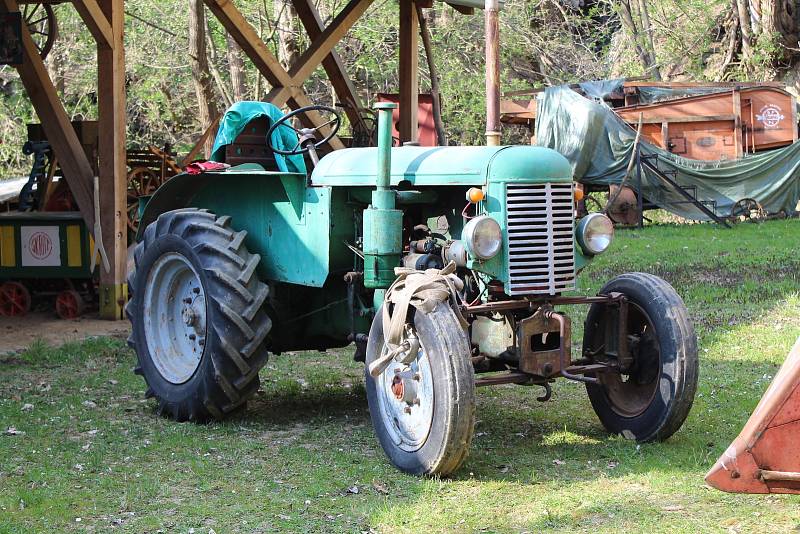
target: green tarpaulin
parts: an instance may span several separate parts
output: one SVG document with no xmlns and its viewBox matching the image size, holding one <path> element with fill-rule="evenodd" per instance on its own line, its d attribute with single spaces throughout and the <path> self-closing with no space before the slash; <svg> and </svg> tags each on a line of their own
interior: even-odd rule
<svg viewBox="0 0 800 534">
<path fill-rule="evenodd" d="M 227 110 L 220 123 L 212 150 L 211 161 L 224 162 L 225 146 L 233 142 L 251 120 L 261 117 L 267 117 L 271 125 L 285 115 L 278 107 L 270 103 L 250 101 L 242 101 L 234 104 Z M 272 146 L 281 150 L 292 151 L 299 141 L 296 132 L 290 127 L 284 124 L 272 133 Z M 306 174 L 306 166 L 302 155 L 283 156 L 275 152 L 276 165 L 281 172 L 297 172 Z"/>
<path fill-rule="evenodd" d="M 565 86 L 547 88 L 539 97 L 537 104 L 536 139 L 538 145 L 554 149 L 566 157 L 572 164 L 575 180 L 588 184 L 618 184 L 622 182 L 633 151 L 636 132 L 621 119 L 606 105 L 587 99 Z M 744 198 L 754 198 L 770 213 L 794 211 L 800 198 L 800 141 L 786 147 L 735 160 L 721 161 L 700 161 L 683 158 L 640 140 L 640 149 L 643 157 L 657 155 L 657 166 L 684 188 L 696 188 L 696 196 L 721 216 L 729 215 L 734 203 Z M 709 218 L 655 174 L 642 167 L 642 195 L 652 202 L 678 215 L 692 219 L 705 220 Z M 627 183 L 636 185 L 636 168 Z"/>
</svg>

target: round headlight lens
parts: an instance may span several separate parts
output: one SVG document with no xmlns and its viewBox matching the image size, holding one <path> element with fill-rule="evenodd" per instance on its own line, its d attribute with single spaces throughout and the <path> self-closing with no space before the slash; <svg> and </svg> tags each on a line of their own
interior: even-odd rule
<svg viewBox="0 0 800 534">
<path fill-rule="evenodd" d="M 605 251 L 613 241 L 614 229 L 612 221 L 605 215 L 598 213 L 593 213 L 583 218 L 578 225 L 577 234 L 578 241 L 584 253 L 591 255 L 599 254 Z"/>
<path fill-rule="evenodd" d="M 495 256 L 500 250 L 502 246 L 502 232 L 499 224 L 493 218 L 486 216 L 479 216 L 470 220 L 464 227 L 462 237 L 468 251 L 472 256 L 483 260 L 487 260 Z"/>
</svg>

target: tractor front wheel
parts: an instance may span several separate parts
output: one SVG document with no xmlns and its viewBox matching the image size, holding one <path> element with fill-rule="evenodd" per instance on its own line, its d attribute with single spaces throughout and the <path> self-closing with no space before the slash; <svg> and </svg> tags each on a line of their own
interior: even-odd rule
<svg viewBox="0 0 800 534">
<path fill-rule="evenodd" d="M 678 430 L 686 418 L 693 403 L 698 381 L 698 360 L 696 336 L 683 301 L 671 285 L 659 277 L 644 273 L 626 273 L 608 282 L 601 290 L 601 294 L 621 293 L 626 297 L 628 304 L 626 327 L 628 345 L 632 362 L 618 372 L 609 371 L 597 374 L 598 383 L 586 385 L 590 401 L 601 422 L 609 431 L 640 442 L 665 440 Z M 618 335 L 614 332 L 609 334 L 608 323 L 612 316 L 604 304 L 593 304 L 586 319 L 583 345 L 585 355 L 609 363 L 610 356 L 605 353 L 607 335 Z"/>
<path fill-rule="evenodd" d="M 259 255 L 249 253 L 243 243 L 246 233 L 232 230 L 229 216 L 219 217 L 204 210 L 184 209 L 164 213 L 147 228 L 134 253 L 135 268 L 128 281 L 132 296 L 126 310 L 133 327 L 129 343 L 137 352 L 139 365 L 136 372 L 143 375 L 148 387 L 147 395 L 158 399 L 160 411 L 180 421 L 220 419 L 246 402 L 259 388 L 258 373 L 268 359 L 263 342 L 272 325 L 263 308 L 269 287 L 257 279 L 255 269 L 260 260 Z"/>
<path fill-rule="evenodd" d="M 375 379 L 365 370 L 367 396 L 373 427 L 381 445 L 391 462 L 403 472 L 418 475 L 447 475 L 458 469 L 466 458 L 473 433 L 475 418 L 474 372 L 471 361 L 469 340 L 448 303 L 443 302 L 428 314 L 419 311 L 413 312 L 413 325 L 419 340 L 419 349 L 416 357 L 408 364 L 394 361 Z M 382 314 L 379 310 L 370 331 L 367 349 L 366 369 L 385 352 Z"/>
</svg>

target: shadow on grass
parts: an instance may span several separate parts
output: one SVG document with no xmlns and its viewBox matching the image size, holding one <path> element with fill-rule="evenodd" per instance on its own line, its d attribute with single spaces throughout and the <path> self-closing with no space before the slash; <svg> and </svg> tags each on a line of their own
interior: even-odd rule
<svg viewBox="0 0 800 534">
<path fill-rule="evenodd" d="M 308 389 L 297 391 L 261 391 L 248 405 L 247 409 L 231 420 L 237 424 L 252 424 L 260 426 L 287 425 L 298 423 L 321 423 L 335 425 L 344 422 L 352 423 L 359 421 L 370 422 L 365 391 L 362 384 L 358 383 L 349 388 L 341 387 L 331 387 Z"/>
</svg>

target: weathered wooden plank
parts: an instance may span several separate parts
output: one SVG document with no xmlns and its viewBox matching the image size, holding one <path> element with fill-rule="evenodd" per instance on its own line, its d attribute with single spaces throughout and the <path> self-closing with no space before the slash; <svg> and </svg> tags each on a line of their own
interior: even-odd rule
<svg viewBox="0 0 800 534">
<path fill-rule="evenodd" d="M 418 78 L 419 60 L 418 38 L 419 34 L 419 22 L 415 3 L 411 0 L 400 0 L 399 48 L 399 111 L 400 115 L 399 128 L 399 134 L 401 143 L 417 141 L 418 133 L 418 104 L 419 82 Z"/>
<path fill-rule="evenodd" d="M 110 295 L 105 303 L 101 302 L 101 314 L 108 319 L 122 319 L 122 304 L 118 303 L 119 296 L 116 288 L 126 282 L 127 268 L 127 199 L 125 60 L 123 39 L 124 25 L 124 0 L 99 0 L 100 13 L 109 23 L 112 38 L 109 44 L 97 42 L 98 74 L 98 127 L 100 132 L 98 149 L 100 158 L 99 171 L 99 200 L 102 241 L 110 266 L 110 271 L 101 270 L 100 276 L 101 288 L 108 288 Z"/>
<path fill-rule="evenodd" d="M 296 83 L 301 83 L 307 79 L 350 29 L 371 4 L 373 0 L 351 0 L 337 15 L 328 27 L 326 27 L 318 37 L 313 39 L 312 43 L 289 70 L 289 74 Z"/>
<path fill-rule="evenodd" d="M 306 81 L 292 78 L 268 49 L 255 30 L 233 4 L 230 0 L 204 0 L 207 6 L 239 45 L 261 73 L 273 87 L 267 96 L 265 100 L 278 106 L 282 106 L 288 103 L 293 108 L 314 105 L 302 89 L 302 82 Z M 325 121 L 321 119 L 318 113 L 312 112 L 307 114 L 309 123 L 316 125 L 322 125 Z M 337 149 L 345 147 L 336 135 L 330 142 L 332 148 Z M 327 127 L 322 127 L 320 132 L 324 133 L 329 131 Z M 356 0 L 362 2 L 372 0 Z"/>
<path fill-rule="evenodd" d="M 273 87 L 288 87 L 292 85 L 291 78 L 274 55 L 268 49 L 266 45 L 261 39 L 257 32 L 230 0 L 205 0 L 206 5 L 251 60 L 259 71 Z"/>
<path fill-rule="evenodd" d="M 340 101 L 345 104 L 344 109 L 352 125 L 364 122 L 358 108 L 363 107 L 360 98 L 345 69 L 342 61 L 336 50 L 332 49 L 328 55 L 322 62 L 323 67 Z M 316 8 L 311 0 L 294 0 L 293 3 L 299 18 L 310 38 L 314 40 L 320 36 L 324 28 L 322 21 Z"/>
</svg>

